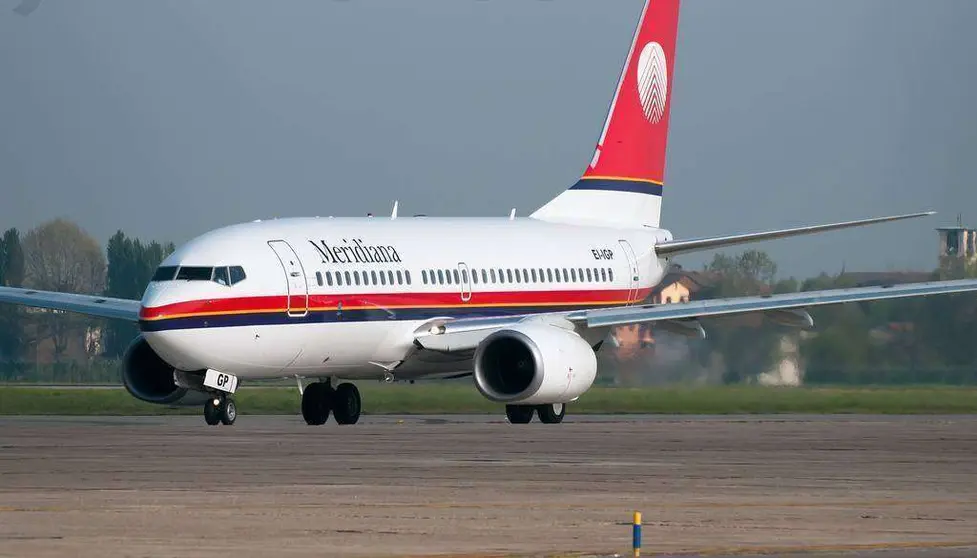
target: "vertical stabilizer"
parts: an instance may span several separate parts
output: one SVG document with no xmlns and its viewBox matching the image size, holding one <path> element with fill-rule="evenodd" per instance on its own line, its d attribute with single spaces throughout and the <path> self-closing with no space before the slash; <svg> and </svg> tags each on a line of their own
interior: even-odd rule
<svg viewBox="0 0 977 558">
<path fill-rule="evenodd" d="M 631 227 L 644 226 L 659 226 L 664 179 L 673 72 L 680 0 L 646 0 L 632 43 L 599 140 L 590 164 L 578 182 L 532 214 L 534 218 L 551 221 Z"/>
</svg>

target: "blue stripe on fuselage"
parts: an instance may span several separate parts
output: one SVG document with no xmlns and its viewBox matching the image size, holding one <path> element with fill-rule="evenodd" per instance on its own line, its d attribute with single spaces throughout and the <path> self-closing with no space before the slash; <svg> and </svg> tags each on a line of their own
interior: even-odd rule
<svg viewBox="0 0 977 558">
<path fill-rule="evenodd" d="M 425 320 L 440 317 L 493 317 L 550 312 L 561 312 L 595 307 L 591 306 L 567 305 L 569 306 L 517 306 L 430 308 L 359 309 L 341 310 L 313 310 L 302 316 L 290 316 L 283 311 L 277 312 L 225 314 L 180 317 L 155 320 L 140 320 L 139 327 L 144 332 L 267 325 L 391 321 Z"/>
</svg>

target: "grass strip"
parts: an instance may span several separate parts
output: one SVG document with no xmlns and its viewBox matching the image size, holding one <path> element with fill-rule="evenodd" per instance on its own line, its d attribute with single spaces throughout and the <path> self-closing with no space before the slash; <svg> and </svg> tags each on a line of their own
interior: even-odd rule
<svg viewBox="0 0 977 558">
<path fill-rule="evenodd" d="M 692 414 L 715 415 L 738 414 L 968 414 L 977 413 L 977 387 L 815 387 L 785 388 L 740 386 L 732 387 L 670 387 L 630 388 L 594 387 L 571 406 L 571 413 L 646 414 Z M 122 388 L 73 388 L 0 386 L 0 415 L 145 415 L 200 414 L 200 406 L 173 407 L 150 404 L 134 399 Z M 486 401 L 470 383 L 428 383 L 384 385 L 372 382 L 360 383 L 364 414 L 468 414 L 501 412 L 501 405 Z M 270 387 L 243 387 L 236 395 L 240 414 L 299 414 L 299 396 L 296 388 Z"/>
</svg>

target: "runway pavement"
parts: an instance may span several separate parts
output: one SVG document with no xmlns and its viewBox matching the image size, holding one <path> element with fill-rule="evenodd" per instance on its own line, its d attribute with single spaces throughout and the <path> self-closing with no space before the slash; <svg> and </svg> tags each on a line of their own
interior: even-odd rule
<svg viewBox="0 0 977 558">
<path fill-rule="evenodd" d="M 788 555 L 818 551 L 818 556 L 957 557 L 977 555 L 977 417 L 569 417 L 563 425 L 509 425 L 498 417 L 364 417 L 359 425 L 308 427 L 297 417 L 242 416 L 233 427 L 206 427 L 201 417 L 0 417 L 0 556 L 41 558 L 59 556 L 318 556 L 475 556 L 629 555 L 631 511 L 644 512 L 644 555 Z"/>
</svg>

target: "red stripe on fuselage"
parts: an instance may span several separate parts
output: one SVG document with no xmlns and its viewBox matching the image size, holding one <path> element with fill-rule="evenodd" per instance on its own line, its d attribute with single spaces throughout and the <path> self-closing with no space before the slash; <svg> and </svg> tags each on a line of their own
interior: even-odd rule
<svg viewBox="0 0 977 558">
<path fill-rule="evenodd" d="M 642 300 L 651 292 L 649 287 L 633 293 L 626 289 L 605 290 L 472 292 L 470 301 L 462 301 L 460 292 L 411 293 L 309 294 L 308 304 L 310 311 L 336 309 L 340 304 L 349 309 L 366 307 L 395 308 L 465 307 L 480 306 L 530 306 L 534 305 L 573 306 L 627 304 L 629 292 L 635 300 Z M 143 307 L 140 312 L 140 320 L 152 320 L 199 315 L 269 312 L 284 312 L 288 306 L 288 296 L 282 295 L 207 299 L 173 303 L 155 307 Z M 292 309 L 305 307 L 305 296 L 292 296 Z"/>
</svg>

